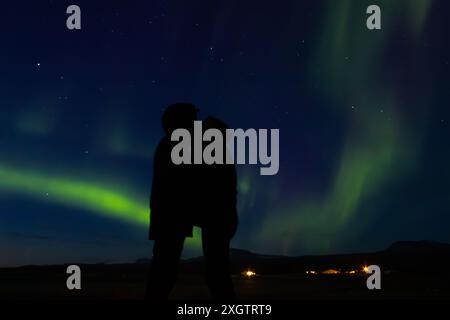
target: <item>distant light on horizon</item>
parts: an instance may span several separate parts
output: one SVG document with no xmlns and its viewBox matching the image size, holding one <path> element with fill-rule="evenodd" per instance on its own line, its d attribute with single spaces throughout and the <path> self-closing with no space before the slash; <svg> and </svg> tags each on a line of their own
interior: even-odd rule
<svg viewBox="0 0 450 320">
<path fill-rule="evenodd" d="M 340 274 L 340 271 L 338 270 L 333 269 L 329 269 L 324 271 L 323 270 L 322 274 Z"/>
<path fill-rule="evenodd" d="M 308 270 L 304 272 L 308 275 L 316 275 L 320 274 L 325 275 L 338 275 L 342 274 L 353 275 L 360 274 L 361 272 L 368 273 L 368 268 L 366 267 L 361 268 L 363 269 L 358 269 L 363 271 L 354 270 L 350 270 L 332 269 L 321 270 L 317 271 L 313 270 Z"/>
<path fill-rule="evenodd" d="M 252 277 L 256 276 L 256 272 L 250 269 L 249 269 L 245 271 L 244 270 L 243 275 L 248 278 L 252 278 Z"/>
</svg>

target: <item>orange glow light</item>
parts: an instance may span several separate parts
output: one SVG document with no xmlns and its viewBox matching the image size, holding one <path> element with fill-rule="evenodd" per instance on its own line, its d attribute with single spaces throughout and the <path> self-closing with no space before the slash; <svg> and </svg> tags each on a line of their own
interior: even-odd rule
<svg viewBox="0 0 450 320">
<path fill-rule="evenodd" d="M 251 270 L 247 270 L 243 272 L 243 276 L 244 275 L 249 278 L 253 277 L 257 274 L 253 271 Z"/>
</svg>

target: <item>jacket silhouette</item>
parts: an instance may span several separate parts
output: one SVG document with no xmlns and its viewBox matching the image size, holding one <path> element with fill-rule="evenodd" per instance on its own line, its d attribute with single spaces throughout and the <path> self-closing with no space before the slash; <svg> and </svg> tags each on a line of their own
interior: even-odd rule
<svg viewBox="0 0 450 320">
<path fill-rule="evenodd" d="M 237 230 L 238 220 L 236 205 L 237 185 L 237 179 L 236 168 L 234 164 L 227 164 L 215 164 L 209 165 L 203 164 L 200 173 L 202 186 L 201 205 L 198 220 L 195 224 L 205 229 L 206 228 L 212 229 L 216 232 L 222 233 L 231 239 Z M 218 129 L 224 138 L 223 145 L 223 156 L 228 153 L 225 139 L 227 126 L 224 122 L 213 117 L 208 117 L 203 123 L 203 130 L 214 129 Z"/>
</svg>

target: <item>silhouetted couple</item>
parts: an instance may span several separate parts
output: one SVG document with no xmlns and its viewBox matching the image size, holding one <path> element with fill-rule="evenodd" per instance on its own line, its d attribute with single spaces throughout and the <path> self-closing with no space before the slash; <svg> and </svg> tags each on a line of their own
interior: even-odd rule
<svg viewBox="0 0 450 320">
<path fill-rule="evenodd" d="M 202 242 L 206 272 L 206 280 L 213 299 L 224 300 L 231 300 L 235 298 L 235 294 L 229 268 L 229 257 L 230 241 L 236 231 L 238 223 L 236 204 L 237 182 L 235 165 L 221 165 L 217 164 L 209 165 L 188 164 L 174 165 L 171 159 L 172 148 L 179 142 L 171 142 L 171 135 L 174 130 L 181 128 L 189 130 L 193 137 L 193 129 L 198 110 L 192 104 L 176 104 L 167 107 L 162 118 L 163 127 L 166 134 L 160 142 L 155 152 L 153 167 L 153 179 L 150 203 L 151 215 L 150 221 L 149 238 L 154 241 L 153 254 L 146 293 L 146 298 L 153 299 L 167 299 L 175 283 L 179 263 L 185 238 L 193 236 L 193 227 L 197 226 L 202 228 Z M 202 123 L 205 129 L 215 128 L 224 133 L 227 128 L 226 124 L 214 118 L 209 118 Z"/>
</svg>

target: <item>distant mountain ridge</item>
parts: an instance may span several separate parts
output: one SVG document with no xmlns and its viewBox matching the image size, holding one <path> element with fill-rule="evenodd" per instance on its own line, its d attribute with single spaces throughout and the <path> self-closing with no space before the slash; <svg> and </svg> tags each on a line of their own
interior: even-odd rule
<svg viewBox="0 0 450 320">
<path fill-rule="evenodd" d="M 392 253 L 394 252 L 401 253 L 446 253 L 450 254 L 450 244 L 433 241 L 424 240 L 422 241 L 401 241 L 395 242 L 384 251 Z"/>
<path fill-rule="evenodd" d="M 400 241 L 392 243 L 389 247 L 382 251 L 367 253 L 361 253 L 308 256 L 285 256 L 258 254 L 247 250 L 235 249 L 231 249 L 230 256 L 232 273 L 238 273 L 247 268 L 251 268 L 257 270 L 262 273 L 301 273 L 308 270 L 345 269 L 349 269 L 360 268 L 365 265 L 375 264 L 387 270 L 410 271 L 423 271 L 441 269 L 440 266 L 450 264 L 450 244 L 424 240 L 425 241 Z M 203 270 L 203 258 L 202 256 L 185 260 L 181 263 L 184 270 L 188 272 L 195 272 Z"/>
<path fill-rule="evenodd" d="M 276 274 L 303 273 L 308 270 L 316 270 L 339 269 L 345 270 L 359 268 L 366 265 L 374 264 L 378 265 L 384 270 L 389 270 L 423 272 L 446 272 L 446 268 L 441 267 L 450 265 L 450 244 L 424 240 L 425 241 L 402 241 L 394 242 L 384 250 L 376 252 L 307 256 L 291 256 L 271 255 L 254 253 L 248 250 L 230 249 L 231 272 L 237 274 L 248 268 L 253 269 L 262 274 Z M 149 258 L 137 259 L 134 263 L 110 264 L 86 264 L 74 262 L 70 264 L 84 265 L 99 269 L 119 269 L 126 268 L 137 269 L 146 268 L 151 261 Z M 180 271 L 191 273 L 203 273 L 204 269 L 203 256 L 181 260 Z M 28 269 L 41 268 L 55 268 L 64 267 L 64 265 L 44 266 L 30 266 L 19 267 Z"/>
<path fill-rule="evenodd" d="M 450 255 L 450 244 L 435 241 L 423 240 L 421 241 L 398 241 L 393 243 L 384 250 L 376 252 L 368 253 L 333 254 L 325 255 L 316 255 L 294 256 L 275 255 L 255 253 L 251 251 L 242 249 L 232 248 L 230 250 L 230 257 L 239 259 L 240 258 L 278 259 L 282 258 L 291 259 L 295 259 L 309 257 L 331 257 L 351 255 L 351 256 L 358 255 L 377 254 L 384 253 L 388 254 L 397 253 L 401 254 L 412 253 L 420 254 L 449 253 Z M 185 260 L 186 261 L 194 261 L 198 259 L 203 259 L 202 255 Z M 150 260 L 148 259 L 139 259 L 142 260 Z"/>
</svg>

